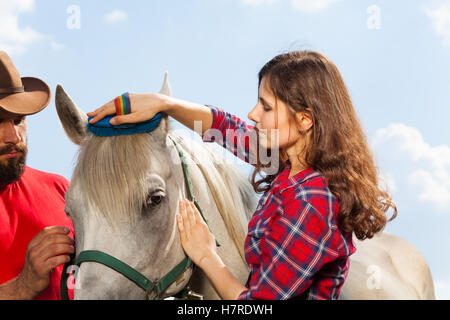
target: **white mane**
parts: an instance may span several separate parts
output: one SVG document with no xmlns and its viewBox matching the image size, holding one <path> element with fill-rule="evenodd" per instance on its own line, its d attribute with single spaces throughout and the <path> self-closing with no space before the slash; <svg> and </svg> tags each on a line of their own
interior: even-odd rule
<svg viewBox="0 0 450 320">
<path fill-rule="evenodd" d="M 188 141 L 180 135 L 171 131 L 170 135 L 188 154 L 201 171 L 208 184 L 217 207 L 225 224 L 227 230 L 244 260 L 244 243 L 247 232 L 247 228 L 248 222 L 254 211 L 256 206 L 256 196 L 250 183 L 236 167 L 226 162 L 224 158 L 217 155 L 208 148 L 200 144 L 193 141 Z"/>
</svg>

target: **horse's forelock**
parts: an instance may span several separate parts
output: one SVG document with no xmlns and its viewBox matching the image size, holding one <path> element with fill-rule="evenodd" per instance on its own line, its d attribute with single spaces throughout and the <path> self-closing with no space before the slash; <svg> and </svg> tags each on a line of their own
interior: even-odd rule
<svg viewBox="0 0 450 320">
<path fill-rule="evenodd" d="M 126 216 L 133 222 L 146 200 L 149 187 L 147 178 L 152 169 L 152 160 L 156 155 L 160 156 L 164 154 L 162 150 L 163 146 L 160 141 L 155 141 L 155 136 L 148 134 L 140 134 L 136 135 L 103 138 L 95 136 L 86 141 L 80 150 L 77 163 L 72 180 L 73 184 L 83 185 L 81 198 L 86 202 L 87 207 L 103 215 L 112 224 Z"/>
</svg>

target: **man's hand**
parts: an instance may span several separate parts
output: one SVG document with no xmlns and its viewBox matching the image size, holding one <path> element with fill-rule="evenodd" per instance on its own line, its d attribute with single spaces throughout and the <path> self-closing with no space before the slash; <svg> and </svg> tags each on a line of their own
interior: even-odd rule
<svg viewBox="0 0 450 320">
<path fill-rule="evenodd" d="M 68 236 L 70 230 L 62 227 L 49 227 L 44 229 L 34 238 L 30 242 L 28 246 L 23 270 L 17 279 L 17 283 L 22 294 L 25 298 L 34 298 L 47 289 L 50 281 L 50 273 L 57 267 L 70 261 L 69 255 L 74 253 L 74 240 Z"/>
</svg>

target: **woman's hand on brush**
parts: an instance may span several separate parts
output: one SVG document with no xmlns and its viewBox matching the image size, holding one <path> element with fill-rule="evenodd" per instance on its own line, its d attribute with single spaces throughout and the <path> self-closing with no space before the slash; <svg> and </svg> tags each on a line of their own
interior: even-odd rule
<svg viewBox="0 0 450 320">
<path fill-rule="evenodd" d="M 129 94 L 131 109 L 131 113 L 126 115 L 121 115 L 114 117 L 110 120 L 111 125 L 119 125 L 127 123 L 138 123 L 153 119 L 157 113 L 165 111 L 170 106 L 170 97 L 162 94 L 156 94 L 152 93 L 148 94 L 133 94 Z M 88 116 L 93 118 L 89 123 L 93 125 L 107 116 L 116 114 L 115 100 L 112 100 L 101 107 L 94 111 L 87 114 Z"/>
</svg>

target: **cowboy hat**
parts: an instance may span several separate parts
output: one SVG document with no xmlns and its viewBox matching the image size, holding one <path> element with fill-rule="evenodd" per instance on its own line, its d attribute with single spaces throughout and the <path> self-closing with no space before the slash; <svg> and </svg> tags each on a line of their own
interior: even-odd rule
<svg viewBox="0 0 450 320">
<path fill-rule="evenodd" d="M 49 104 L 51 97 L 51 92 L 49 87 L 46 83 L 39 79 L 31 77 L 27 77 L 21 78 L 19 73 L 12 61 L 6 52 L 0 50 L 0 113 L 23 116 L 35 114 L 43 110 Z"/>
</svg>

